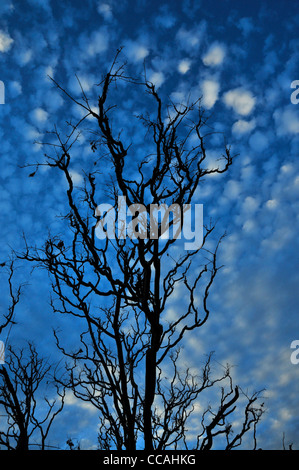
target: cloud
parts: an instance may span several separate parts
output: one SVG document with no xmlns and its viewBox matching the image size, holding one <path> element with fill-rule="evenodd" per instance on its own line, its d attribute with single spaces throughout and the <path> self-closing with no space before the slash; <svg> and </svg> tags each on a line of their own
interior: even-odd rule
<svg viewBox="0 0 299 470">
<path fill-rule="evenodd" d="M 178 67 L 178 71 L 182 74 L 184 74 L 188 72 L 190 68 L 191 64 L 191 61 L 188 59 L 184 59 L 180 61 Z"/>
<path fill-rule="evenodd" d="M 239 120 L 234 123 L 232 127 L 232 132 L 238 136 L 241 136 L 250 132 L 255 128 L 256 124 L 255 120 L 253 118 L 251 121 Z"/>
<path fill-rule="evenodd" d="M 252 213 L 256 212 L 259 206 L 260 202 L 256 197 L 251 196 L 247 196 L 244 201 L 243 204 L 243 211 L 246 213 Z"/>
<path fill-rule="evenodd" d="M 293 339 L 298 301 L 296 254 L 298 243 L 298 207 L 299 185 L 297 152 L 299 107 L 290 104 L 290 83 L 296 79 L 296 41 L 295 18 L 280 17 L 274 12 L 263 18 L 265 30 L 256 35 L 261 17 L 241 18 L 241 11 L 235 12 L 234 21 L 224 23 L 221 11 L 207 5 L 207 11 L 199 11 L 199 2 L 184 1 L 181 10 L 170 4 L 168 9 L 152 8 L 143 0 L 136 2 L 139 6 L 108 0 L 95 0 L 69 9 L 67 17 L 55 15 L 47 22 L 39 0 L 31 0 L 31 9 L 22 11 L 16 7 L 6 28 L 5 17 L 0 30 L 0 52 L 8 51 L 10 63 L 3 67 L 1 79 L 5 82 L 8 105 L 1 108 L 2 163 L 1 170 L 2 189 L 0 207 L 4 219 L 1 251 L 5 251 L 6 243 L 19 248 L 19 234 L 24 230 L 37 246 L 42 244 L 49 225 L 53 233 L 60 233 L 61 226 L 55 214 L 64 212 L 62 194 L 66 183 L 56 179 L 48 167 L 41 167 L 35 179 L 19 176 L 18 163 L 45 160 L 42 149 L 34 156 L 32 140 L 46 140 L 37 130 L 53 125 L 54 120 L 63 129 L 65 119 L 79 119 L 83 110 L 76 108 L 45 79 L 45 73 L 53 75 L 74 97 L 82 93 L 74 74 L 79 77 L 88 96 L 99 89 L 93 87 L 109 67 L 115 50 L 124 43 L 130 70 L 142 69 L 142 61 L 148 58 L 148 77 L 159 86 L 169 77 L 169 85 L 161 95 L 179 104 L 202 97 L 204 107 L 212 109 L 221 100 L 224 111 L 211 120 L 216 133 L 208 139 L 210 149 L 206 163 L 209 169 L 221 165 L 218 160 L 223 151 L 223 135 L 231 129 L 239 156 L 226 175 L 208 179 L 196 192 L 196 201 L 205 204 L 204 217 L 218 219 L 217 230 L 229 232 L 220 249 L 225 266 L 210 297 L 212 315 L 200 347 L 192 335 L 185 348 L 195 356 L 215 348 L 222 364 L 228 359 L 238 365 L 240 385 L 274 390 L 277 399 L 261 433 L 274 420 L 278 427 L 267 434 L 267 447 L 274 447 L 275 437 L 283 427 L 296 440 L 296 431 L 298 386 L 294 386 L 298 367 L 293 367 L 290 382 L 285 375 L 289 357 L 279 362 L 272 352 L 290 344 L 285 338 L 287 334 Z M 48 348 L 47 322 L 52 322 L 40 307 L 48 293 L 48 284 L 38 282 L 31 285 L 38 295 L 28 297 L 29 308 L 20 313 L 26 327 L 19 334 L 20 338 L 29 337 Z M 96 421 L 96 413 L 92 415 L 68 396 L 63 419 L 63 432 L 57 427 L 57 441 L 73 430 L 72 436 L 81 429 L 84 439 L 89 438 L 91 415 Z M 125 127 L 123 138 L 134 141 L 136 152 L 128 154 L 128 173 L 134 159 L 151 153 L 152 149 L 130 122 L 121 118 L 126 114 L 115 110 L 115 131 L 118 124 Z M 89 163 L 86 140 L 73 147 L 71 174 L 75 184 L 81 186 L 83 181 L 82 165 Z M 142 113 L 143 100 L 120 86 L 119 93 L 126 112 Z M 166 311 L 166 318 L 172 322 L 185 301 L 179 288 Z M 258 60 L 253 64 L 257 42 L 261 48 Z M 255 89 L 264 100 L 257 113 L 258 96 Z M 7 15 L 9 1 L 4 13 L 2 0 L 0 11 Z M 92 129 L 91 123 L 86 121 L 85 128 Z M 284 143 L 277 136 L 287 137 Z M 172 30 L 174 20 L 173 11 L 177 22 Z M 208 18 L 201 22 L 195 18 Z"/>
<path fill-rule="evenodd" d="M 22 93 L 22 85 L 17 81 L 13 81 L 9 83 L 9 94 L 11 98 L 14 98 L 18 96 Z"/>
<path fill-rule="evenodd" d="M 268 199 L 270 200 L 266 201 L 265 206 L 267 209 L 273 210 L 277 208 L 278 204 L 279 204 L 277 200 L 273 199 Z"/>
<path fill-rule="evenodd" d="M 242 191 L 242 187 L 239 181 L 235 180 L 229 180 L 225 188 L 224 192 L 224 196 L 231 200 L 234 200 L 239 198 Z"/>
<path fill-rule="evenodd" d="M 155 22 L 158 27 L 161 27 L 167 29 L 172 28 L 176 22 L 176 18 L 173 14 L 168 11 L 166 6 L 164 5 L 163 5 L 160 10 L 161 13 L 156 17 Z"/>
<path fill-rule="evenodd" d="M 90 91 L 96 82 L 96 78 L 92 76 L 87 74 L 81 73 L 83 74 L 78 74 L 78 78 L 75 76 L 71 76 L 68 83 L 68 90 L 72 93 L 76 95 L 81 95 L 82 92 L 81 87 L 81 85 L 85 93 L 86 92 Z"/>
<path fill-rule="evenodd" d="M 224 102 L 227 107 L 231 107 L 237 113 L 244 116 L 249 115 L 255 106 L 256 100 L 250 91 L 247 91 L 242 88 L 236 88 L 229 91 L 224 94 L 223 98 Z"/>
<path fill-rule="evenodd" d="M 203 106 L 207 108 L 207 109 L 211 109 L 214 105 L 218 98 L 219 92 L 220 87 L 218 82 L 214 80 L 206 79 L 208 80 L 204 80 L 201 86 L 203 94 L 202 102 Z"/>
<path fill-rule="evenodd" d="M 67 390 L 64 401 L 66 406 L 75 406 L 79 408 L 87 411 L 91 413 L 96 413 L 96 408 L 92 403 L 81 400 L 76 397 L 75 396 L 71 390 Z"/>
<path fill-rule="evenodd" d="M 35 108 L 37 109 L 34 109 L 31 115 L 32 119 L 37 123 L 45 123 L 48 119 L 48 114 L 44 109 L 40 108 Z"/>
<path fill-rule="evenodd" d="M 151 70 L 152 71 L 149 71 L 147 75 L 148 81 L 154 84 L 156 88 L 158 88 L 162 85 L 165 80 L 165 78 L 164 73 Z"/>
<path fill-rule="evenodd" d="M 148 47 L 143 44 L 139 41 L 128 40 L 124 42 L 124 52 L 128 58 L 131 62 L 135 63 L 139 62 L 143 60 L 148 56 L 149 52 L 149 51 Z"/>
<path fill-rule="evenodd" d="M 103 52 L 107 50 L 109 38 L 105 31 L 95 31 L 88 40 L 86 44 L 86 53 L 90 56 L 94 56 Z"/>
<path fill-rule="evenodd" d="M 210 66 L 214 67 L 222 64 L 226 54 L 226 49 L 224 45 L 217 42 L 214 42 L 209 48 L 206 54 L 202 57 L 203 62 L 206 66 Z"/>
<path fill-rule="evenodd" d="M 278 136 L 281 136 L 291 134 L 299 134 L 299 112 L 293 108 L 285 107 L 274 111 L 273 115 L 276 125 L 276 131 Z"/>
<path fill-rule="evenodd" d="M 74 170 L 70 170 L 70 173 L 69 171 L 72 180 L 75 185 L 79 185 L 83 182 L 83 178 L 81 174 Z"/>
<path fill-rule="evenodd" d="M 191 29 L 187 29 L 183 26 L 179 29 L 176 35 L 176 40 L 180 48 L 187 51 L 189 54 L 192 50 L 197 50 L 201 43 L 204 35 L 206 31 L 207 26 L 205 21 L 202 21 L 200 24 L 195 26 Z"/>
<path fill-rule="evenodd" d="M 242 33 L 246 38 L 254 29 L 254 25 L 251 17 L 243 17 L 238 21 L 237 26 L 242 32 Z"/>
<path fill-rule="evenodd" d="M 249 219 L 245 221 L 242 227 L 242 230 L 247 233 L 255 233 L 257 228 L 257 226 L 256 221 L 252 219 Z"/>
<path fill-rule="evenodd" d="M 100 3 L 97 9 L 99 13 L 100 14 L 102 15 L 104 19 L 108 21 L 112 19 L 113 17 L 111 5 L 110 5 L 106 3 Z"/>
<path fill-rule="evenodd" d="M 25 49 L 21 50 L 18 50 L 16 53 L 16 59 L 19 65 L 21 66 L 25 66 L 25 65 L 32 60 L 33 56 L 33 51 L 30 49 Z"/>
<path fill-rule="evenodd" d="M 9 35 L 2 30 L 0 30 L 0 52 L 4 53 L 6 52 L 11 48 L 12 44 L 14 41 Z"/>
</svg>

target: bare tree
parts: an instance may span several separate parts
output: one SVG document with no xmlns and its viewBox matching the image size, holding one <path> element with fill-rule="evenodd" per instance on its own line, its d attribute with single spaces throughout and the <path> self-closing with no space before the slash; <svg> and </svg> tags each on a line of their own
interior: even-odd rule
<svg viewBox="0 0 299 470">
<path fill-rule="evenodd" d="M 0 325 L 0 335 L 3 335 L 4 339 L 4 331 L 10 331 L 10 330 L 14 323 L 14 319 L 15 315 L 16 307 L 19 302 L 22 290 L 23 285 L 20 285 L 16 288 L 14 288 L 13 283 L 13 278 L 15 269 L 14 260 L 9 260 L 1 263 L 0 266 L 3 271 L 4 268 L 7 275 L 8 291 L 9 295 L 10 303 L 4 310 L 1 314 Z M 0 339 L 2 339 L 2 336 L 0 336 Z"/>
<path fill-rule="evenodd" d="M 46 444 L 46 440 L 55 417 L 62 410 L 64 402 L 64 390 L 60 391 L 56 383 L 53 388 L 56 392 L 56 401 L 41 397 L 39 393 L 46 380 L 50 380 L 50 366 L 45 359 L 39 357 L 33 344 L 28 343 L 28 349 L 19 349 L 8 346 L 11 329 L 16 323 L 16 308 L 19 302 L 24 284 L 20 284 L 17 288 L 14 287 L 13 279 L 16 269 L 14 260 L 10 259 L 0 264 L 7 278 L 9 304 L 3 310 L 2 317 L 0 323 L 0 333 L 3 340 L 3 355 L 0 369 L 0 447 L 10 450 L 28 450 L 29 446 L 36 445 L 44 451 Z M 59 404 L 56 402 L 59 397 Z M 44 413 L 40 410 L 43 408 Z"/>
<path fill-rule="evenodd" d="M 20 349 L 8 348 L 8 358 L 6 364 L 0 367 L 0 394 L 1 416 L 6 418 L 2 422 L 0 434 L 0 445 L 9 450 L 16 450 L 21 451 L 28 450 L 34 446 L 41 450 L 47 449 L 46 441 L 51 427 L 56 416 L 62 411 L 64 403 L 64 391 L 61 392 L 56 385 L 54 388 L 56 398 L 51 400 L 40 395 L 40 390 L 46 381 L 50 379 L 50 372 L 51 366 L 47 363 L 45 359 L 39 357 L 33 344 L 29 343 L 27 351 Z"/>
<path fill-rule="evenodd" d="M 49 236 L 43 247 L 30 247 L 25 238 L 25 250 L 19 257 L 47 270 L 51 274 L 53 295 L 51 301 L 54 310 L 83 323 L 78 329 L 78 348 L 70 351 L 55 332 L 57 346 L 67 358 L 68 385 L 77 397 L 93 404 L 100 412 L 99 442 L 102 449 L 136 450 L 137 444 L 147 450 L 173 448 L 211 449 L 220 437 L 226 438 L 226 449 L 241 445 L 243 436 L 251 429 L 255 446 L 255 431 L 263 410 L 257 405 L 258 393 L 247 397 L 239 387 L 233 387 L 229 367 L 219 378 L 212 378 L 211 355 L 197 378 L 188 370 L 182 373 L 179 366 L 179 348 L 186 344 L 189 335 L 205 325 L 210 315 L 208 297 L 218 270 L 217 255 L 222 237 L 210 248 L 215 225 L 205 223 L 201 246 L 184 251 L 177 236 L 165 237 L 166 229 L 174 229 L 178 218 L 183 226 L 186 215 L 184 209 L 193 203 L 197 188 L 211 175 L 226 173 L 234 160 L 226 143 L 216 166 L 208 165 L 206 142 L 211 132 L 200 102 L 181 104 L 169 103 L 165 106 L 155 86 L 146 79 L 138 80 L 131 78 L 123 64 L 118 64 L 119 52 L 99 86 L 97 106 L 93 106 L 82 88 L 82 99 L 76 99 L 54 81 L 56 86 L 85 113 L 75 124 L 68 118 L 70 132 L 65 136 L 55 127 L 48 142 L 42 142 L 48 148 L 44 162 L 35 162 L 34 176 L 40 166 L 45 165 L 63 175 L 67 184 L 66 197 L 68 208 L 63 220 L 67 226 L 64 237 L 54 234 Z M 216 411 L 209 405 L 198 423 L 198 437 L 191 444 L 188 439 L 188 421 L 192 414 L 193 406 L 200 394 L 223 383 Z M 117 85 L 149 100 L 146 112 L 125 119 L 117 110 Z M 77 188 L 72 177 L 72 150 L 79 142 L 82 134 L 93 152 L 84 169 L 84 184 Z M 145 216 L 153 205 L 166 208 L 179 207 L 180 211 L 167 224 L 154 218 L 153 227 Z M 123 236 L 123 221 L 119 209 L 119 197 L 125 198 L 127 206 L 134 207 L 131 224 L 132 236 Z M 241 395 L 246 398 L 243 425 L 234 434 L 229 419 L 235 411 Z M 104 195 L 112 206 L 112 225 L 120 236 L 108 237 L 109 213 L 97 209 Z M 145 131 L 141 146 L 127 138 L 139 122 Z M 167 307 L 177 292 L 185 303 L 178 304 L 173 319 L 167 318 Z M 86 122 L 93 122 L 94 127 L 84 127 Z"/>
</svg>

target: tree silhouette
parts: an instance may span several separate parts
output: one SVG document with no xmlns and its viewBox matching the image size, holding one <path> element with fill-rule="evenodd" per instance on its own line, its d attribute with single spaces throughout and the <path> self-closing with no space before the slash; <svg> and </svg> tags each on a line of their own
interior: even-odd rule
<svg viewBox="0 0 299 470">
<path fill-rule="evenodd" d="M 26 451 L 34 446 L 41 450 L 45 450 L 47 447 L 46 440 L 49 434 L 50 429 L 56 416 L 62 411 L 64 403 L 64 391 L 62 392 L 55 386 L 56 392 L 55 394 L 56 398 L 51 400 L 46 397 L 41 397 L 39 393 L 45 382 L 50 379 L 50 372 L 51 366 L 47 363 L 45 359 L 39 357 L 33 344 L 29 343 L 27 350 L 8 347 L 8 357 L 6 365 L 0 367 L 0 405 L 5 413 L 4 430 L 0 430 L 0 445 L 10 450 Z"/>
<path fill-rule="evenodd" d="M 14 318 L 17 304 L 19 303 L 23 285 L 20 285 L 15 289 L 13 285 L 13 280 L 15 265 L 13 260 L 8 260 L 10 261 L 5 261 L 0 264 L 1 269 L 5 269 L 5 274 L 7 274 L 8 291 L 9 293 L 10 303 L 4 311 L 5 312 L 1 312 L 0 323 L 0 335 L 4 335 L 3 331 L 7 331 L 11 329 L 11 328 L 14 323 Z"/>
<path fill-rule="evenodd" d="M 99 444 L 101 449 L 135 450 L 137 446 L 148 451 L 185 448 L 210 449 L 216 445 L 231 449 L 242 444 L 244 435 L 252 431 L 254 449 L 256 445 L 256 426 L 264 411 L 258 404 L 259 393 L 248 396 L 237 386 L 233 386 L 229 366 L 223 367 L 223 373 L 214 377 L 211 353 L 199 374 L 193 374 L 191 369 L 181 370 L 179 359 L 180 348 L 187 344 L 191 333 L 204 326 L 210 315 L 208 299 L 218 269 L 217 256 L 222 236 L 211 249 L 215 224 L 205 224 L 200 246 L 185 250 L 179 237 L 167 237 L 165 232 L 176 229 L 178 219 L 184 224 L 186 212 L 193 202 L 198 189 L 209 176 L 227 172 L 233 160 L 229 146 L 225 145 L 217 166 L 208 165 L 206 142 L 211 132 L 200 101 L 184 104 L 169 103 L 165 106 L 154 84 L 145 79 L 133 79 L 127 71 L 124 63 L 119 64 L 119 50 L 110 69 L 98 85 L 97 106 L 93 106 L 82 87 L 82 96 L 79 100 L 53 80 L 54 84 L 85 114 L 75 125 L 68 116 L 69 131 L 65 136 L 55 127 L 48 142 L 43 142 L 46 152 L 44 162 L 33 163 L 37 171 L 43 164 L 63 175 L 67 184 L 65 193 L 68 209 L 62 218 L 67 227 L 62 235 L 50 234 L 43 247 L 30 247 L 25 238 L 25 249 L 19 257 L 46 269 L 51 277 L 53 295 L 51 299 L 53 310 L 69 316 L 81 324 L 72 330 L 78 332 L 78 349 L 72 350 L 64 345 L 60 335 L 55 331 L 56 344 L 66 357 L 67 378 L 62 381 L 77 397 L 94 405 L 100 411 Z M 188 422 L 200 395 L 213 389 L 219 390 L 218 401 L 214 406 L 208 405 L 197 424 L 197 437 L 190 442 L 188 435 Z M 82 137 L 90 143 L 91 153 L 84 160 L 84 184 L 78 187 L 73 180 L 72 152 Z M 126 118 L 123 109 L 117 108 L 119 87 L 124 94 L 137 93 L 136 108 L 140 109 L 144 100 L 146 110 Z M 124 236 L 123 218 L 119 209 L 120 196 L 134 211 L 131 215 L 131 236 Z M 159 208 L 180 208 L 164 223 L 170 212 L 162 212 L 162 219 L 151 217 L 152 226 L 146 216 L 154 205 Z M 239 403 L 245 413 L 240 429 L 233 429 L 230 420 Z M 172 318 L 167 317 L 169 304 L 178 292 L 181 299 Z M 129 141 L 138 124 L 145 131 L 142 139 Z M 112 210 L 98 210 L 104 195 Z"/>
<path fill-rule="evenodd" d="M 33 343 L 28 343 L 27 348 L 19 349 L 8 345 L 9 336 L 12 326 L 16 324 L 16 308 L 19 302 L 24 284 L 14 288 L 13 283 L 13 278 L 15 271 L 15 261 L 4 262 L 8 272 L 8 289 L 10 302 L 7 308 L 7 313 L 3 313 L 0 325 L 1 338 L 7 338 L 3 345 L 3 355 L 0 367 L 0 447 L 9 450 L 29 450 L 32 446 L 36 446 L 43 451 L 46 447 L 46 440 L 54 420 L 62 410 L 64 403 L 64 389 L 60 388 L 55 383 L 54 387 L 56 399 L 51 400 L 41 395 L 40 390 L 46 382 L 51 380 L 50 371 L 52 367 L 44 358 L 40 358 Z"/>
</svg>

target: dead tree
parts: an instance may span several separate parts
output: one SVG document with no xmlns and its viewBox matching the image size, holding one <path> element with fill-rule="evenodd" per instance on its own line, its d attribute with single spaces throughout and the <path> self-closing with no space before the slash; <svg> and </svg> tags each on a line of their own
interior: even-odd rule
<svg viewBox="0 0 299 470">
<path fill-rule="evenodd" d="M 39 449 L 44 450 L 46 445 L 46 440 L 55 417 L 62 410 L 64 402 L 64 390 L 60 391 L 55 383 L 53 390 L 56 392 L 56 400 L 50 400 L 39 395 L 40 390 L 46 380 L 50 380 L 49 374 L 51 367 L 45 360 L 39 357 L 34 346 L 29 343 L 27 350 L 14 348 L 9 345 L 9 338 L 11 329 L 16 323 L 16 308 L 19 302 L 24 284 L 20 284 L 17 288 L 14 287 L 13 279 L 16 269 L 14 260 L 8 260 L 1 263 L 8 285 L 8 305 L 4 307 L 0 321 L 0 339 L 3 344 L 4 351 L 0 368 L 0 447 L 9 450 L 28 450 L 33 443 L 37 443 Z M 41 408 L 48 408 L 45 414 L 41 414 Z"/>
<path fill-rule="evenodd" d="M 0 403 L 1 417 L 0 446 L 8 450 L 27 451 L 34 448 L 44 451 L 47 447 L 46 440 L 49 434 L 50 429 L 56 416 L 62 411 L 64 403 L 64 391 L 60 392 L 56 384 L 54 388 L 56 398 L 51 400 L 41 395 L 40 389 L 42 389 L 45 382 L 51 378 L 49 374 L 51 367 L 44 359 L 39 357 L 33 344 L 29 343 L 27 352 L 23 349 L 15 349 L 9 346 L 5 365 L 0 366 Z"/>
<path fill-rule="evenodd" d="M 192 204 L 196 191 L 210 175 L 226 173 L 233 161 L 230 149 L 226 144 L 217 166 L 207 165 L 206 142 L 211 131 L 200 102 L 182 104 L 170 103 L 165 106 L 155 86 L 145 78 L 137 81 L 126 73 L 126 67 L 118 62 L 120 52 L 98 86 L 97 106 L 93 106 L 82 88 L 82 99 L 73 98 L 58 82 L 54 84 L 85 113 L 82 119 L 74 124 L 68 115 L 69 133 L 65 136 L 55 127 L 50 140 L 45 142 L 46 154 L 44 162 L 34 162 L 35 172 L 44 164 L 65 177 L 67 210 L 62 221 L 66 224 L 63 237 L 51 233 L 43 247 L 30 247 L 26 240 L 24 251 L 18 256 L 47 270 L 51 275 L 53 296 L 51 301 L 54 310 L 82 322 L 77 331 L 80 345 L 76 351 L 68 349 L 55 332 L 57 345 L 67 358 L 68 381 L 64 384 L 71 388 L 76 396 L 93 404 L 100 412 L 99 447 L 133 450 L 141 446 L 146 450 L 189 447 L 211 448 L 220 436 L 227 438 L 226 448 L 241 445 L 243 435 L 251 429 L 255 438 L 255 427 L 261 417 L 262 409 L 255 405 L 258 395 L 248 397 L 243 427 L 233 435 L 229 419 L 239 402 L 241 390 L 231 384 L 229 367 L 219 379 L 212 378 L 210 358 L 197 379 L 188 370 L 183 378 L 178 366 L 178 351 L 188 340 L 188 336 L 204 326 L 210 315 L 208 297 L 218 270 L 217 255 L 221 239 L 212 248 L 208 244 L 216 226 L 206 223 L 201 246 L 190 250 L 183 250 L 177 237 L 165 237 L 165 224 L 155 218 L 154 228 L 143 222 L 144 207 L 148 215 L 151 205 L 181 208 L 166 227 L 173 230 L 178 214 L 184 224 L 184 207 Z M 191 444 L 188 439 L 188 419 L 192 414 L 193 405 L 203 391 L 227 381 L 228 389 L 222 391 L 216 411 L 208 407 L 198 427 L 198 439 Z M 72 150 L 80 141 L 81 134 L 90 144 L 92 154 L 85 159 L 84 184 L 77 188 L 72 177 Z M 149 99 L 146 111 L 126 118 L 118 112 L 117 84 L 128 94 L 135 93 L 144 100 Z M 127 207 L 134 207 L 131 226 L 132 236 L 123 236 L 123 221 L 118 209 L 119 197 L 125 198 Z M 103 201 L 111 204 L 115 218 L 111 225 L 119 236 L 108 236 L 108 213 L 99 212 L 98 207 Z M 173 319 L 167 320 L 166 315 L 169 302 L 178 291 L 182 300 Z M 138 123 L 145 132 L 141 144 L 128 140 Z"/>
<path fill-rule="evenodd" d="M 3 261 L 0 265 L 1 270 L 5 270 L 5 275 L 7 276 L 8 290 L 10 302 L 8 306 L 4 310 L 1 314 L 0 321 L 0 340 L 4 341 L 4 332 L 9 332 L 14 323 L 14 319 L 15 315 L 16 307 L 19 302 L 22 290 L 23 285 L 19 285 L 16 289 L 13 285 L 13 280 L 14 272 L 15 268 L 13 260 Z"/>
</svg>

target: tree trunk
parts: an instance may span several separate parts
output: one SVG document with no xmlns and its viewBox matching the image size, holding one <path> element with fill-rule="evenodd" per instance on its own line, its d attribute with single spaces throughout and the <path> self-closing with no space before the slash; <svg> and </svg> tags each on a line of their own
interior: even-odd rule
<svg viewBox="0 0 299 470">
<path fill-rule="evenodd" d="M 20 430 L 20 434 L 18 440 L 16 448 L 17 451 L 28 451 L 29 449 L 29 445 L 28 438 L 26 430 L 22 431 L 23 430 Z"/>
<path fill-rule="evenodd" d="M 16 392 L 7 372 L 4 367 L 2 370 L 3 377 L 4 376 L 7 389 L 10 392 L 11 398 L 12 407 L 17 425 L 19 429 L 19 434 L 17 443 L 16 450 L 20 450 L 24 451 L 29 449 L 29 441 L 27 431 L 25 424 L 25 418 L 22 412 L 18 398 Z"/>
<path fill-rule="evenodd" d="M 156 385 L 156 381 L 157 353 L 159 349 L 162 331 L 162 327 L 159 323 L 160 317 L 160 270 L 159 247 L 159 241 L 157 238 L 154 242 L 154 266 L 155 270 L 154 285 L 154 307 L 153 318 L 151 322 L 151 345 L 146 355 L 145 393 L 144 408 L 144 431 L 145 451 L 153 451 L 153 440 L 152 417 L 152 406 L 154 401 Z"/>
<path fill-rule="evenodd" d="M 156 352 L 153 348 L 153 343 L 151 347 L 147 352 L 146 357 L 146 364 L 145 387 L 144 413 L 144 431 L 145 451 L 153 451 L 152 421 L 152 405 L 154 400 L 156 383 Z"/>
</svg>

